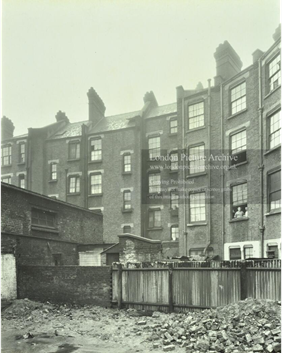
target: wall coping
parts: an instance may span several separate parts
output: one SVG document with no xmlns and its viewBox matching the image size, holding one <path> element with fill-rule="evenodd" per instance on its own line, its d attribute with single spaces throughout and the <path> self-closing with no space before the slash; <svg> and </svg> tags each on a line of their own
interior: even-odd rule
<svg viewBox="0 0 282 353">
<path fill-rule="evenodd" d="M 154 240 L 146 238 L 132 234 L 128 233 L 126 233 L 118 235 L 119 238 L 128 238 L 135 239 L 141 241 L 147 242 L 153 244 L 159 244 L 163 243 L 159 240 Z"/>
</svg>

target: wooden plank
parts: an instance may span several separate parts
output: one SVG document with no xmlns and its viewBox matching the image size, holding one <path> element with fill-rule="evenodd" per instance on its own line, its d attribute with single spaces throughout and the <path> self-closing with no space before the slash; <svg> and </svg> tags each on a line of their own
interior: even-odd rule
<svg viewBox="0 0 282 353">
<path fill-rule="evenodd" d="M 117 298 L 118 302 L 118 308 L 121 309 L 122 307 L 122 265 L 120 264 L 118 264 L 118 279 L 117 284 L 118 290 L 118 294 Z"/>
</svg>

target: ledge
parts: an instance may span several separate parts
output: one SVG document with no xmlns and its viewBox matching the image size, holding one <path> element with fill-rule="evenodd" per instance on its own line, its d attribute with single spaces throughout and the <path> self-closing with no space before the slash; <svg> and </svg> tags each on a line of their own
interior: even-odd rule
<svg viewBox="0 0 282 353">
<path fill-rule="evenodd" d="M 50 180 L 47 182 L 51 183 L 55 183 L 58 182 L 58 179 L 53 179 L 55 180 Z"/>
<path fill-rule="evenodd" d="M 169 137 L 173 137 L 178 135 L 178 133 L 169 133 L 168 135 Z"/>
<path fill-rule="evenodd" d="M 204 226 L 208 225 L 207 224 L 207 222 L 201 222 L 203 223 L 199 222 L 197 223 L 191 223 L 187 224 L 187 227 Z"/>
<path fill-rule="evenodd" d="M 58 234 L 59 232 L 60 231 L 54 228 L 50 228 L 42 227 L 42 228 L 39 226 L 31 226 L 31 230 L 33 230 L 45 232 Z"/>
<path fill-rule="evenodd" d="M 76 193 L 68 193 L 67 196 L 76 196 L 80 195 L 80 192 Z"/>
<path fill-rule="evenodd" d="M 275 92 L 281 88 L 281 85 L 278 86 L 278 87 L 268 93 L 264 98 L 264 100 L 268 98 L 270 96 Z"/>
<path fill-rule="evenodd" d="M 207 175 L 207 172 L 203 172 L 199 173 L 196 173 L 187 175 L 186 178 L 186 179 L 190 179 L 191 178 L 203 176 Z"/>
<path fill-rule="evenodd" d="M 88 161 L 88 164 L 92 164 L 101 163 L 104 161 L 102 159 L 98 160 Z"/>
<path fill-rule="evenodd" d="M 1 168 L 12 167 L 12 164 L 8 164 L 6 165 L 1 165 Z"/>
<path fill-rule="evenodd" d="M 159 244 L 161 244 L 161 241 L 159 240 L 154 240 L 147 238 L 135 235 L 129 233 L 126 233 L 118 235 L 119 238 L 126 237 L 128 237 L 142 241 L 150 243 Z"/>
<path fill-rule="evenodd" d="M 170 168 L 169 173 L 173 173 L 172 174 L 174 173 L 178 173 L 179 171 L 179 169 L 177 169 L 171 170 Z"/>
<path fill-rule="evenodd" d="M 76 159 L 68 159 L 67 162 L 73 162 L 80 161 L 80 158 Z"/>
<path fill-rule="evenodd" d="M 269 217 L 270 216 L 277 215 L 281 214 L 281 209 L 278 210 L 266 213 L 264 216 Z"/>
<path fill-rule="evenodd" d="M 231 119 L 238 116 L 239 115 L 243 113 L 247 112 L 248 109 L 246 108 L 242 110 L 228 117 L 227 116 L 227 120 Z"/>
<path fill-rule="evenodd" d="M 270 149 L 264 153 L 264 157 L 265 156 L 271 153 L 276 151 L 277 150 L 281 148 L 281 144 L 278 145 L 274 147 L 275 148 Z"/>
<path fill-rule="evenodd" d="M 163 230 L 163 227 L 160 227 L 156 228 L 148 228 L 147 231 L 159 231 Z"/>
<path fill-rule="evenodd" d="M 132 172 L 122 172 L 122 175 L 126 175 L 124 176 L 128 175 L 128 176 L 132 175 Z"/>
<path fill-rule="evenodd" d="M 128 209 L 121 208 L 121 212 L 124 213 L 132 213 L 133 212 L 133 208 L 131 207 L 132 208 Z"/>
<path fill-rule="evenodd" d="M 250 161 L 246 161 L 236 164 L 233 165 L 228 167 L 228 170 L 236 170 L 237 168 L 237 167 L 248 164 L 249 162 Z"/>
<path fill-rule="evenodd" d="M 22 166 L 26 164 L 26 162 L 21 162 L 17 163 L 18 166 Z"/>
<path fill-rule="evenodd" d="M 186 131 L 186 134 L 201 130 L 206 128 L 205 124 L 204 126 L 198 127 L 199 128 L 190 129 Z"/>
<path fill-rule="evenodd" d="M 249 217 L 240 217 L 242 218 L 238 218 L 229 220 L 229 223 L 232 223 L 244 221 L 248 221 L 249 219 Z"/>
<path fill-rule="evenodd" d="M 103 196 L 103 193 L 94 193 L 96 194 L 91 194 L 87 196 L 89 197 L 96 197 Z"/>
</svg>

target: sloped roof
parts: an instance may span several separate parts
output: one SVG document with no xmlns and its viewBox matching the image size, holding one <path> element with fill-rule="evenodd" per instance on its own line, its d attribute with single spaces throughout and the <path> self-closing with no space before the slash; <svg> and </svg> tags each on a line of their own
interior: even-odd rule
<svg viewBox="0 0 282 353">
<path fill-rule="evenodd" d="M 146 118 L 158 117 L 159 116 L 176 113 L 177 111 L 177 104 L 175 103 L 165 105 L 156 107 L 151 110 Z"/>
<path fill-rule="evenodd" d="M 59 130 L 49 137 L 49 139 L 57 139 L 71 137 L 81 136 L 82 128 L 81 128 L 83 124 L 89 124 L 89 121 L 84 121 L 80 122 L 69 123 L 65 126 L 63 127 Z"/>
</svg>

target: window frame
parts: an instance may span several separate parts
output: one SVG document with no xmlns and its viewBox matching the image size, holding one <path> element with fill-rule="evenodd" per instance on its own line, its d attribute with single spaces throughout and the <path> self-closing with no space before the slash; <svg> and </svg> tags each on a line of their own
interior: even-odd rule
<svg viewBox="0 0 282 353">
<path fill-rule="evenodd" d="M 242 128 L 231 133 L 230 132 L 229 139 L 229 143 L 230 157 L 229 166 L 231 167 L 239 165 L 247 162 L 247 131 L 246 127 L 244 127 Z M 244 132 L 245 130 L 245 141 L 246 141 L 245 145 L 245 149 L 242 149 L 235 153 L 233 153 L 232 146 L 232 138 L 235 136 L 240 134 Z M 232 158 L 236 156 L 239 156 L 238 161 L 235 160 Z M 240 156 L 242 156 L 241 158 L 240 160 Z M 242 146 L 238 147 L 241 148 Z"/>
<path fill-rule="evenodd" d="M 178 122 L 177 117 L 171 117 L 169 120 L 169 134 L 172 135 L 177 135 L 178 131 Z M 172 126 L 170 125 L 174 122 L 176 122 L 176 126 Z M 171 131 L 174 129 L 176 129 L 176 131 Z"/>
<path fill-rule="evenodd" d="M 95 137 L 93 137 L 89 140 L 90 156 L 90 162 L 98 162 L 102 161 L 102 138 L 99 136 Z M 100 141 L 100 147 L 101 148 L 92 150 L 92 146 L 96 146 L 94 145 L 96 144 L 92 145 L 93 144 L 91 143 L 95 141 Z M 96 153 L 94 152 L 98 151 L 98 156 L 101 158 L 93 158 L 92 156 L 92 152 Z"/>
<path fill-rule="evenodd" d="M 11 166 L 12 164 L 12 144 L 5 144 L 1 146 L 1 166 L 4 167 Z M 3 155 L 4 149 L 8 148 L 6 149 L 8 149 L 8 154 L 5 156 Z M 4 163 L 5 158 L 9 159 L 8 160 L 8 163 Z"/>
<path fill-rule="evenodd" d="M 267 76 L 266 74 L 267 80 L 267 93 L 269 94 L 274 91 L 281 86 L 281 55 L 280 50 L 277 54 L 277 52 L 270 58 L 266 64 Z M 280 55 L 280 65 L 279 70 L 275 71 L 270 77 L 270 67 L 271 63 L 275 61 Z M 278 76 L 277 80 L 278 82 L 277 86 L 271 89 L 271 79 L 277 75 Z M 280 71 L 280 75 L 279 73 Z"/>
<path fill-rule="evenodd" d="M 246 80 L 238 82 L 236 84 L 231 87 L 230 88 L 229 94 L 230 100 L 229 98 L 230 106 L 230 116 L 233 116 L 239 114 L 247 109 L 247 87 Z M 240 96 L 239 97 L 239 98 L 232 100 L 232 91 L 236 89 L 240 86 L 243 86 L 241 85 L 245 85 L 245 94 Z M 235 111 L 237 112 L 233 112 L 233 108 L 232 104 L 235 102 L 237 102 L 243 98 L 244 96 L 245 98 L 245 107 L 241 108 L 242 109 Z"/>
<path fill-rule="evenodd" d="M 191 101 L 190 105 L 188 102 L 187 109 L 187 114 L 188 120 L 187 122 L 188 130 L 192 130 L 200 128 L 203 128 L 205 125 L 205 102 L 206 101 L 202 100 L 197 102 L 192 103 Z M 190 109 L 188 108 L 202 104 L 203 106 L 203 114 L 200 114 L 190 117 Z M 190 127 L 190 119 L 194 119 L 199 117 L 202 117 L 202 120 L 200 120 L 200 123 L 202 122 L 202 124 L 197 124 L 198 125 L 194 127 Z"/>
<path fill-rule="evenodd" d="M 132 191 L 128 189 L 123 191 L 123 211 L 128 212 L 132 211 L 133 210 L 132 203 Z M 126 195 L 130 195 L 129 199 L 126 199 Z M 130 207 L 127 207 L 128 206 Z"/>
<path fill-rule="evenodd" d="M 11 185 L 12 183 L 12 176 L 2 176 L 1 178 L 1 182 L 7 183 L 7 184 Z M 10 181 L 8 182 L 4 181 L 4 179 L 8 179 Z"/>
<path fill-rule="evenodd" d="M 26 175 L 24 173 L 20 173 L 19 175 L 18 173 L 18 186 L 21 188 L 26 189 Z M 21 186 L 21 182 L 24 181 L 24 186 Z"/>
<path fill-rule="evenodd" d="M 170 172 L 174 173 L 178 172 L 179 168 L 179 155 L 177 150 L 173 150 L 175 151 L 171 151 L 169 155 L 170 159 Z M 177 156 L 177 159 L 173 161 L 172 158 L 173 155 Z M 174 165 L 178 166 L 175 168 L 173 168 L 173 164 Z"/>
<path fill-rule="evenodd" d="M 170 190 L 170 210 L 178 210 L 179 208 L 179 193 L 177 189 L 172 189 L 174 190 Z M 172 198 L 172 196 L 173 194 L 178 196 L 176 198 Z M 177 204 L 173 201 L 176 200 L 177 200 Z M 172 206 L 175 204 L 175 207 Z"/>
<path fill-rule="evenodd" d="M 205 223 L 207 222 L 207 218 L 206 199 L 206 192 L 203 190 L 198 190 L 189 193 L 189 216 L 190 224 L 200 224 Z M 192 195 L 196 195 L 198 194 L 204 194 L 205 198 L 203 199 L 205 200 L 204 207 L 204 212 L 205 218 L 200 220 L 194 221 L 192 221 L 192 214 L 191 210 L 194 208 L 202 208 L 200 207 L 192 207 L 191 197 Z"/>
<path fill-rule="evenodd" d="M 278 148 L 280 145 L 281 147 L 281 108 L 279 108 L 267 115 L 267 148 L 268 150 L 272 150 Z M 271 118 L 272 118 L 277 115 L 278 113 L 280 124 L 280 128 L 273 133 L 270 132 L 271 128 Z M 272 147 L 271 146 L 271 135 L 275 134 L 278 130 L 279 132 L 279 143 L 276 145 Z"/>
<path fill-rule="evenodd" d="M 74 175 L 69 175 L 68 178 L 68 195 L 76 195 L 80 194 L 81 190 L 81 180 L 80 182 L 81 176 L 78 174 L 72 174 Z M 75 191 L 72 192 L 70 188 L 71 186 L 71 179 L 72 179 L 75 178 Z M 77 188 L 79 189 L 78 191 Z M 78 180 L 78 184 L 77 183 Z M 78 185 L 78 187 L 77 186 Z"/>
<path fill-rule="evenodd" d="M 281 212 L 281 167 L 279 167 L 267 172 L 267 202 L 268 212 L 270 213 Z M 270 192 L 270 188 L 271 184 L 270 179 L 272 174 L 279 173 L 280 171 L 280 189 Z M 270 195 L 273 193 L 277 192 L 280 191 L 280 207 L 278 207 L 271 209 L 271 206 Z"/>
<path fill-rule="evenodd" d="M 21 164 L 25 164 L 26 162 L 26 142 L 20 142 L 19 145 L 19 162 L 17 163 Z M 21 149 L 24 145 L 24 152 L 21 151 Z M 23 156 L 25 157 L 22 157 Z"/>
<path fill-rule="evenodd" d="M 229 260 L 231 261 L 235 261 L 242 260 L 242 256 L 241 247 L 239 246 L 231 246 L 233 247 L 229 247 Z M 233 250 L 239 250 L 240 254 L 240 258 L 231 258 L 231 251 Z"/>
<path fill-rule="evenodd" d="M 158 170 L 155 171 L 148 174 L 148 190 L 149 194 L 160 194 L 161 192 L 161 175 L 160 171 L 156 171 Z M 153 186 L 151 185 L 150 187 L 150 178 L 152 178 L 152 176 L 159 176 L 159 184 L 153 185 Z M 151 188 L 153 187 L 157 187 L 157 190 L 152 190 Z"/>
<path fill-rule="evenodd" d="M 58 224 L 57 213 L 53 211 L 48 210 L 35 207 L 32 207 L 31 210 L 31 227 L 34 228 L 40 228 L 54 230 L 58 229 Z M 48 215 L 53 217 L 51 217 L 53 224 L 52 226 L 45 224 L 40 224 L 40 217 L 38 216 L 39 217 L 34 217 L 34 212 L 39 212 L 42 216 L 43 214 Z M 51 220 L 49 219 L 48 221 L 48 217 L 47 215 L 45 222 L 46 223 L 47 223 Z M 35 223 L 34 220 L 36 218 L 38 221 L 38 223 Z"/>
<path fill-rule="evenodd" d="M 177 224 L 173 224 L 172 226 L 171 224 L 170 231 L 170 237 L 171 241 L 179 241 L 179 225 Z M 177 229 L 177 235 L 174 240 L 173 235 L 173 229 Z"/>
<path fill-rule="evenodd" d="M 91 195 L 101 195 L 103 192 L 103 182 L 102 173 L 100 172 L 94 172 L 89 175 L 90 188 L 89 193 Z M 100 176 L 100 183 L 94 183 L 92 185 L 92 177 L 96 177 L 94 176 Z M 92 191 L 93 186 L 95 190 L 95 186 L 99 186 L 99 192 L 92 192 Z"/>
<path fill-rule="evenodd" d="M 206 173 L 206 162 L 205 157 L 206 159 L 205 143 L 202 142 L 195 145 L 188 146 L 188 174 L 191 175 L 203 174 Z M 195 149 L 203 146 L 203 157 L 204 157 L 202 161 L 204 171 L 198 171 L 191 173 L 191 167 L 190 169 L 191 163 L 191 162 L 195 163 L 195 166 L 200 165 L 200 159 L 195 161 L 190 161 L 190 155 L 191 155 L 190 151 L 191 149 Z M 196 163 L 197 162 L 199 163 Z"/>
<path fill-rule="evenodd" d="M 161 136 L 159 135 L 150 135 L 152 136 L 148 136 L 148 148 L 149 160 L 152 161 L 157 160 L 161 155 Z M 152 139 L 158 139 L 159 143 L 158 144 L 159 146 L 152 148 L 150 148 L 150 140 L 154 140 Z M 156 151 L 156 156 L 155 154 L 154 156 L 155 152 L 152 152 L 152 156 L 151 154 L 151 150 L 152 151 Z"/>
<path fill-rule="evenodd" d="M 253 245 L 249 244 L 251 245 L 244 245 L 243 250 L 243 254 L 244 260 L 247 260 L 252 258 L 254 257 L 253 254 L 254 255 L 253 251 L 254 253 L 254 249 Z M 248 249 L 252 249 L 252 254 L 251 256 L 247 257 L 246 256 L 246 250 Z"/>
<path fill-rule="evenodd" d="M 153 229 L 162 229 L 162 223 L 161 208 L 149 208 L 148 213 L 148 227 L 150 230 Z M 160 217 L 159 221 L 157 220 L 156 219 L 156 212 L 159 212 Z M 151 224 L 150 219 L 150 215 L 154 216 L 153 217 L 153 221 Z"/>
<path fill-rule="evenodd" d="M 50 165 L 50 181 L 57 181 L 58 179 L 58 163 L 56 162 L 51 162 Z M 53 166 L 57 167 L 55 169 L 55 171 L 53 171 Z M 56 177 L 54 178 L 53 179 L 53 175 L 54 173 Z"/>
<path fill-rule="evenodd" d="M 128 152 L 122 155 L 122 170 L 123 174 L 131 174 L 132 172 L 132 154 Z M 125 160 L 128 156 L 130 160 L 130 162 L 128 163 L 126 163 Z M 130 166 L 130 170 L 125 170 L 126 168 L 126 166 Z"/>
<path fill-rule="evenodd" d="M 242 181 L 242 182 L 230 185 L 231 190 L 230 201 L 230 214 L 231 220 L 242 220 L 247 219 L 250 217 L 243 214 L 242 217 L 235 218 L 235 217 L 236 211 L 235 213 L 234 209 L 236 206 L 238 211 L 238 207 L 245 207 L 244 210 L 244 211 L 241 209 L 244 214 L 247 206 L 248 208 L 248 182 L 246 181 Z M 235 207 L 234 205 L 234 200 L 233 202 L 234 196 L 233 198 L 234 191 L 233 193 L 234 188 L 241 186 L 242 185 L 246 185 L 246 191 L 247 193 L 246 198 L 246 202 L 240 203 L 236 203 Z M 247 207 L 247 211 L 248 213 L 248 209 Z"/>
<path fill-rule="evenodd" d="M 132 231 L 132 227 L 129 225 L 124 225 L 123 228 L 123 234 L 132 234 L 131 231 Z M 130 231 L 129 232 L 125 232 L 125 228 L 130 228 Z"/>
<path fill-rule="evenodd" d="M 81 153 L 81 141 L 79 140 L 72 140 L 68 142 L 68 160 L 71 161 L 75 161 L 80 159 Z M 71 154 L 72 151 L 71 150 L 72 146 L 76 146 L 75 153 L 75 158 L 71 158 L 73 157 Z"/>
</svg>

